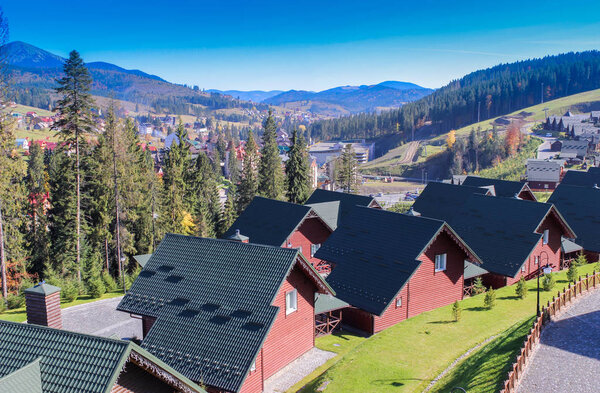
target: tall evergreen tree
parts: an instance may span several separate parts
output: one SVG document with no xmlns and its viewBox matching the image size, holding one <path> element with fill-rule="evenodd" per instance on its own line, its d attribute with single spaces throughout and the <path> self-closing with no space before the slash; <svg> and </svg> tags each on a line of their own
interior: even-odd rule
<svg viewBox="0 0 600 393">
<path fill-rule="evenodd" d="M 197 158 L 192 173 L 193 178 L 190 182 L 191 189 L 188 194 L 191 199 L 191 210 L 194 215 L 197 233 L 199 236 L 210 237 L 214 237 L 217 233 L 221 210 L 217 185 L 216 176 L 213 170 L 210 160 L 205 153 L 200 153 Z"/>
<path fill-rule="evenodd" d="M 236 212 L 235 201 L 234 197 L 236 190 L 233 184 L 229 189 L 223 210 L 220 218 L 218 230 L 218 236 L 221 237 L 231 226 L 234 222 L 237 216 Z"/>
<path fill-rule="evenodd" d="M 228 165 L 229 179 L 231 183 L 236 185 L 239 183 L 240 179 L 239 161 L 238 161 L 236 148 L 235 143 L 231 143 L 231 149 L 227 152 L 228 156 Z"/>
<path fill-rule="evenodd" d="M 359 184 L 358 175 L 358 163 L 353 149 L 351 144 L 347 144 L 344 148 L 341 155 L 336 162 L 337 181 L 339 186 L 347 193 L 357 193 Z"/>
<path fill-rule="evenodd" d="M 176 129 L 176 133 L 179 143 L 173 143 L 164 158 L 163 175 L 163 212 L 160 217 L 161 225 L 166 232 L 179 233 L 184 233 L 186 230 L 183 220 L 189 212 L 188 209 L 189 205 L 186 203 L 188 174 L 190 166 L 190 154 L 186 144 L 187 133 L 181 121 Z"/>
<path fill-rule="evenodd" d="M 90 94 L 90 89 L 92 80 L 84 63 L 78 52 L 73 50 L 64 65 L 64 77 L 57 81 L 59 85 L 55 90 L 62 98 L 58 101 L 56 109 L 59 115 L 59 120 L 54 123 L 53 127 L 64 141 L 75 144 L 76 198 L 76 252 L 77 278 L 81 283 L 81 194 L 80 151 L 80 140 L 85 133 L 90 133 L 95 129 L 91 111 L 93 104 L 93 100 Z"/>
<path fill-rule="evenodd" d="M 49 207 L 49 193 L 50 189 L 48 172 L 44 161 L 45 157 L 44 151 L 39 144 L 33 143 L 29 150 L 29 157 L 26 182 L 29 199 L 29 203 L 27 241 L 30 252 L 30 260 L 28 266 L 29 272 L 36 274 L 41 278 L 46 267 L 49 263 L 50 249 L 47 214 Z"/>
<path fill-rule="evenodd" d="M 289 158 L 286 164 L 287 189 L 286 193 L 289 202 L 302 204 L 307 200 L 311 192 L 310 177 L 310 169 L 308 159 L 308 153 L 304 139 L 302 135 L 298 135 L 298 131 L 294 130 L 292 134 L 292 145 L 289 154 Z"/>
<path fill-rule="evenodd" d="M 240 183 L 238 191 L 237 202 L 237 206 L 238 212 L 243 211 L 256 195 L 258 191 L 258 173 L 257 171 L 259 163 L 258 149 L 251 130 L 248 135 L 248 139 L 245 146 L 245 153 L 243 161 L 243 165 Z"/>
<path fill-rule="evenodd" d="M 258 193 L 264 197 L 274 199 L 281 199 L 284 188 L 284 179 L 281 160 L 279 156 L 279 151 L 277 143 L 276 125 L 271 110 L 263 125 L 264 129 L 263 138 L 263 147 L 261 151 L 261 156 L 259 170 L 259 178 Z"/>
</svg>

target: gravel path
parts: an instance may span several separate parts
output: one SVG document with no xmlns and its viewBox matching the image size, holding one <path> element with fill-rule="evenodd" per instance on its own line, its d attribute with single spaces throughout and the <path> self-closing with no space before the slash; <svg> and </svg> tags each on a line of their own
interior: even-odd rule
<svg viewBox="0 0 600 393">
<path fill-rule="evenodd" d="M 62 310 L 63 329 L 72 331 L 100 336 L 108 337 L 116 335 L 120 338 L 129 339 L 133 337 L 142 338 L 142 322 L 138 319 L 131 318 L 128 313 L 117 311 L 116 308 L 122 297 L 101 300 L 67 308 Z"/>
<path fill-rule="evenodd" d="M 577 300 L 565 309 L 542 333 L 541 339 L 532 356 L 517 390 L 518 393 L 533 393 L 542 392 L 546 393 L 561 392 L 594 393 L 600 391 L 597 380 L 600 369 L 600 290 L 597 290 Z"/>
<path fill-rule="evenodd" d="M 264 393 L 278 393 L 286 391 L 328 360 L 337 354 L 319 349 L 315 347 L 310 350 L 269 378 L 264 381 Z"/>
</svg>

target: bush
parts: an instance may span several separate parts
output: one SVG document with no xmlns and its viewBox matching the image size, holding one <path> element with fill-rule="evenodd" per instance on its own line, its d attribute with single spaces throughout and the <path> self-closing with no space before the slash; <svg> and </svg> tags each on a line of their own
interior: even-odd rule
<svg viewBox="0 0 600 393">
<path fill-rule="evenodd" d="M 473 288 L 473 294 L 475 295 L 480 294 L 485 292 L 486 290 L 485 286 L 483 284 L 481 277 L 476 277 L 474 281 Z"/>
<path fill-rule="evenodd" d="M 452 308 L 452 314 L 455 322 L 457 322 L 460 320 L 461 316 L 461 312 L 462 310 L 458 301 L 455 301 Z"/>
<path fill-rule="evenodd" d="M 118 286 L 115 280 L 112 276 L 108 271 L 104 271 L 102 274 L 102 280 L 104 284 L 105 288 L 107 292 L 112 292 L 116 291 Z"/>
<path fill-rule="evenodd" d="M 582 251 L 577 257 L 571 264 L 575 264 L 577 266 L 581 266 L 587 264 L 588 261 L 587 260 L 586 256 L 585 256 Z"/>
<path fill-rule="evenodd" d="M 62 282 L 61 293 L 61 297 L 67 302 L 73 302 L 78 299 L 79 293 L 79 286 L 75 281 L 71 280 L 66 280 Z"/>
<path fill-rule="evenodd" d="M 126 275 L 125 278 L 126 291 L 127 290 L 129 290 L 134 282 L 136 277 L 134 277 L 130 275 Z"/>
<path fill-rule="evenodd" d="M 0 314 L 2 314 L 5 310 L 6 312 L 6 304 L 4 300 L 5 299 L 0 299 Z"/>
<path fill-rule="evenodd" d="M 542 285 L 544 290 L 547 291 L 551 291 L 554 287 L 556 282 L 555 281 L 554 275 L 550 273 L 551 274 L 545 274 L 543 278 L 542 279 Z"/>
<path fill-rule="evenodd" d="M 98 277 L 99 278 L 91 279 L 88 283 L 88 294 L 93 298 L 98 298 L 102 296 L 106 291 L 106 288 L 102 279 Z"/>
<path fill-rule="evenodd" d="M 484 304 L 486 308 L 491 309 L 495 306 L 496 296 L 495 290 L 490 287 L 488 291 L 486 292 L 484 300 Z"/>
<path fill-rule="evenodd" d="M 9 294 L 7 298 L 7 305 L 8 309 L 14 309 L 23 307 L 25 300 L 23 296 L 14 294 Z"/>
<path fill-rule="evenodd" d="M 569 268 L 567 273 L 567 277 L 569 282 L 574 282 L 577 280 L 578 276 L 578 269 L 577 264 L 572 262 Z"/>
<path fill-rule="evenodd" d="M 528 293 L 525 277 L 524 279 L 523 275 L 518 282 L 516 286 L 516 295 L 521 299 L 525 299 Z"/>
</svg>

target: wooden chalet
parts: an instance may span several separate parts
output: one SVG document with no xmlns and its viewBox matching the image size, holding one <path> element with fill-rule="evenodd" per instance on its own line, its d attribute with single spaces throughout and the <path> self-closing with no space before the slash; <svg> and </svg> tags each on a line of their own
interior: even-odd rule
<svg viewBox="0 0 600 393">
<path fill-rule="evenodd" d="M 522 276 L 529 278 L 539 272 L 541 267 L 549 265 L 555 270 L 560 269 L 561 253 L 561 240 L 563 236 L 571 239 L 576 237 L 574 232 L 555 206 L 549 203 L 541 203 L 515 198 L 508 198 L 483 195 L 478 188 L 440 183 L 429 183 L 413 206 L 414 210 L 424 216 L 445 220 L 477 254 L 483 262 L 481 266 L 487 273 L 480 275 L 485 285 L 496 288 L 515 283 Z"/>
<path fill-rule="evenodd" d="M 600 168 L 590 167 L 587 172 L 571 170 L 567 171 L 561 183 L 563 185 L 575 186 L 584 187 L 600 187 Z"/>
<path fill-rule="evenodd" d="M 0 392 L 13 393 L 44 393 L 67 392 L 90 393 L 171 393 L 175 392 L 192 393 L 207 393 L 202 388 L 144 349 L 132 342 L 83 334 L 37 325 L 0 321 Z"/>
<path fill-rule="evenodd" d="M 526 183 L 522 182 L 486 178 L 475 176 L 467 176 L 461 185 L 467 186 L 488 188 L 493 191 L 491 195 L 502 197 L 518 197 L 525 200 L 537 201 L 535 196 Z"/>
<path fill-rule="evenodd" d="M 330 272 L 330 266 L 314 256 L 315 252 L 334 230 L 329 223 L 320 216 L 315 209 L 309 206 L 302 205 L 260 197 L 256 196 L 222 237 L 226 239 L 234 236 L 238 233 L 247 237 L 249 242 L 256 244 L 263 244 L 278 247 L 297 248 L 312 265 L 321 273 L 326 273 Z"/>
<path fill-rule="evenodd" d="M 575 230 L 578 235 L 574 242 L 583 248 L 585 254 L 589 262 L 600 261 L 600 188 L 593 182 L 600 181 L 600 173 L 596 174 L 588 172 L 582 172 L 568 171 L 567 176 L 573 172 L 574 176 L 570 176 L 568 182 L 564 182 L 558 186 L 547 202 L 554 204 L 561 212 L 569 224 Z"/>
<path fill-rule="evenodd" d="M 202 382 L 209 392 L 238 392 L 251 393 L 263 391 L 264 381 L 314 346 L 314 302 L 316 293 L 335 294 L 299 250 L 226 240 L 210 239 L 167 234 L 119 305 L 117 309 L 142 317 L 144 336 L 141 347 L 170 364 L 173 368 L 193 381 Z"/>
<path fill-rule="evenodd" d="M 399 322 L 416 315 L 452 303 L 463 298 L 463 275 L 465 258 L 478 263 L 479 259 L 464 241 L 443 221 L 377 209 L 355 206 L 344 218 L 336 230 L 316 253 L 318 257 L 332 262 L 335 266 L 326 280 L 336 292 L 336 298 L 351 305 L 343 310 L 344 323 L 371 334 L 381 331 Z M 335 310 L 335 306 L 322 311 Z"/>
</svg>

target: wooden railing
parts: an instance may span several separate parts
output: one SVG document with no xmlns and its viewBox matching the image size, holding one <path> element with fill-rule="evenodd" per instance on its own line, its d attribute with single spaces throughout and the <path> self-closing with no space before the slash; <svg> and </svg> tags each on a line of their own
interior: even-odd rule
<svg viewBox="0 0 600 393">
<path fill-rule="evenodd" d="M 533 326 L 525 341 L 517 358 L 503 385 L 503 389 L 501 393 L 514 393 L 519 380 L 522 376 L 526 366 L 528 359 L 536 345 L 539 341 L 541 333 L 546 323 L 550 321 L 552 316 L 556 315 L 561 309 L 565 307 L 574 299 L 586 292 L 600 286 L 600 273 L 594 271 L 591 275 L 587 274 L 583 278 L 580 276 L 578 281 L 573 284 L 569 283 L 567 288 L 563 288 L 563 292 L 558 292 L 557 296 L 553 296 L 552 301 L 548 301 L 547 306 L 543 307 L 540 316 L 535 319 Z"/>
</svg>

